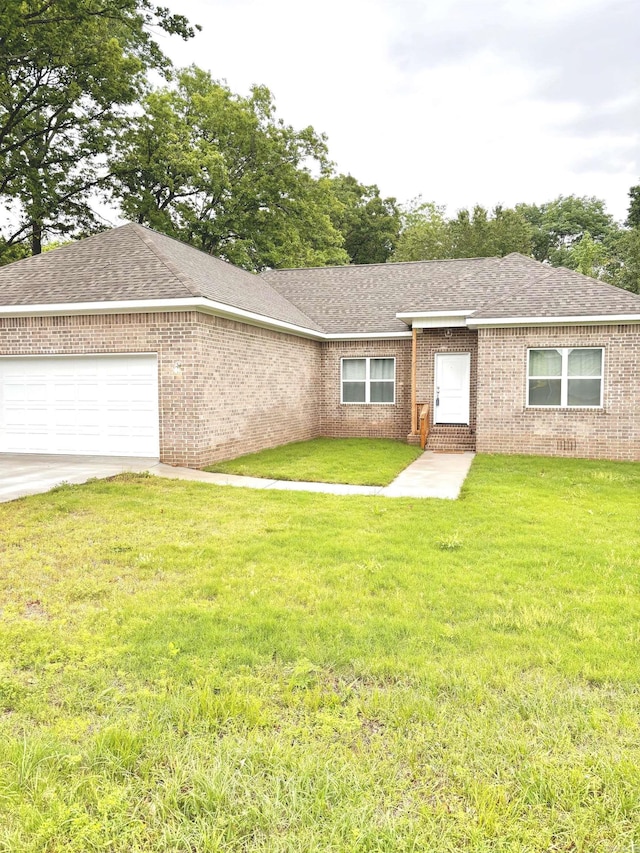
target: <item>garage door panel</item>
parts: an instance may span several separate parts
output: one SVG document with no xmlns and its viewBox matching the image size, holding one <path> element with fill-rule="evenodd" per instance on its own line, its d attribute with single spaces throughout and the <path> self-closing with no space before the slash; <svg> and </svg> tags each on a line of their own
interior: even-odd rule
<svg viewBox="0 0 640 853">
<path fill-rule="evenodd" d="M 22 430 L 28 430 L 32 428 L 39 428 L 46 431 L 49 424 L 49 412 L 48 407 L 37 407 L 33 406 L 27 407 L 14 405 L 8 408 L 6 414 L 6 425 L 15 431 Z"/>
<path fill-rule="evenodd" d="M 0 358 L 0 452 L 50 453 L 112 455 L 131 455 L 157 457 L 159 453 L 158 369 L 156 355 L 117 355 L 119 356 Z"/>
<path fill-rule="evenodd" d="M 52 399 L 60 403 L 71 402 L 75 402 L 78 396 L 78 390 L 76 386 L 69 382 L 56 382 L 51 390 L 52 394 Z"/>
<path fill-rule="evenodd" d="M 105 385 L 104 391 L 106 400 L 110 403 L 116 404 L 123 404 L 129 407 L 139 396 L 135 387 L 127 385 L 121 386 L 110 384 Z"/>
<path fill-rule="evenodd" d="M 13 383 L 6 383 L 4 391 L 4 398 L 7 404 L 14 403 L 21 403 L 25 401 L 27 397 L 27 387 Z"/>
</svg>

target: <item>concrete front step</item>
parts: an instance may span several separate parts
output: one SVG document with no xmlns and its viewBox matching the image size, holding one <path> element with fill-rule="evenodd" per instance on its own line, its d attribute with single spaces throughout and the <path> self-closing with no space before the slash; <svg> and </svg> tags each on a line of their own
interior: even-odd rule
<svg viewBox="0 0 640 853">
<path fill-rule="evenodd" d="M 431 428 L 427 441 L 426 449 L 434 451 L 475 451 L 476 447 L 476 442 L 475 431 L 468 427 L 450 425 L 436 425 Z"/>
</svg>

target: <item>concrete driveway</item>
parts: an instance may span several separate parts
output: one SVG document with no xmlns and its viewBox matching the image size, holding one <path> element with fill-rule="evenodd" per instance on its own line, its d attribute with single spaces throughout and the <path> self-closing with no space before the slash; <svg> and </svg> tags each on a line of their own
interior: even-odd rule
<svg viewBox="0 0 640 853">
<path fill-rule="evenodd" d="M 5 502 L 29 495 L 46 492 L 62 483 L 81 484 L 92 478 L 107 478 L 123 472 L 144 472 L 157 464 L 157 460 L 152 458 L 126 457 L 7 454 L 0 453 L 0 502 Z"/>
</svg>

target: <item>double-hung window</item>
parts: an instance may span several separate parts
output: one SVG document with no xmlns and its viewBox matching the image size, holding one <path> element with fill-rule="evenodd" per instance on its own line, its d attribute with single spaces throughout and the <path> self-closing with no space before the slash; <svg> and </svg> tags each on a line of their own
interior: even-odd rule
<svg viewBox="0 0 640 853">
<path fill-rule="evenodd" d="M 533 407 L 601 407 L 603 399 L 603 372 L 604 352 L 602 348 L 556 348 L 552 349 L 529 349 L 528 357 L 527 405 Z"/>
<path fill-rule="evenodd" d="M 351 403 L 393 404 L 395 400 L 395 358 L 343 358 L 341 364 L 341 403 Z"/>
</svg>

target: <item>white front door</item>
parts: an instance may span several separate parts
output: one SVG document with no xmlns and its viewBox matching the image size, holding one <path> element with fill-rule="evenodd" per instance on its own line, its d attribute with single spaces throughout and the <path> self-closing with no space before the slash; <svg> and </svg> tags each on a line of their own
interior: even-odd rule
<svg viewBox="0 0 640 853">
<path fill-rule="evenodd" d="M 17 453 L 133 456 L 159 457 L 158 363 L 156 354 L 115 355 L 44 357 L 0 357 L 0 452 Z"/>
<path fill-rule="evenodd" d="M 469 424 L 470 390 L 470 353 L 437 353 L 435 357 L 435 387 L 434 424 Z"/>
</svg>

